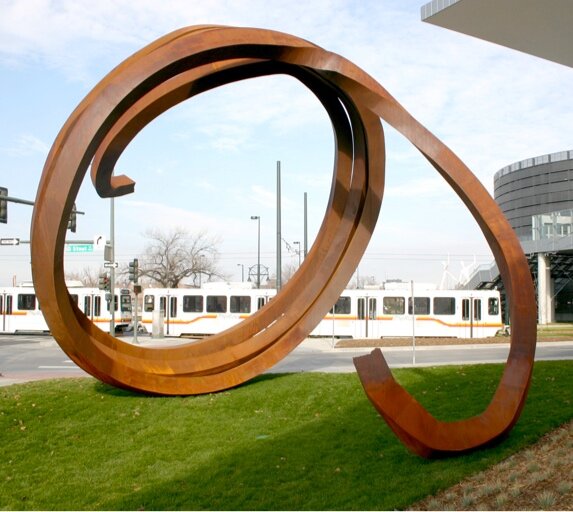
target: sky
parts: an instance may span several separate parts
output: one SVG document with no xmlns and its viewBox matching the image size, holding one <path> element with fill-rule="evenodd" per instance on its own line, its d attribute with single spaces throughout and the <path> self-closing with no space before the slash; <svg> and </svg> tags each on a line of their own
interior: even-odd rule
<svg viewBox="0 0 573 512">
<path fill-rule="evenodd" d="M 34 200 L 48 150 L 71 112 L 100 80 L 124 59 L 161 36 L 186 25 L 213 24 L 265 28 L 294 34 L 353 61 L 386 88 L 414 117 L 461 157 L 492 195 L 494 172 L 518 160 L 573 148 L 571 130 L 573 123 L 573 69 L 422 22 L 419 10 L 426 0 L 308 0 L 304 2 L 273 0 L 112 0 L 0 0 L 0 186 L 8 188 L 10 196 Z M 307 192 L 309 247 L 324 216 L 332 176 L 334 144 L 331 125 L 318 101 L 292 77 L 276 76 L 255 79 L 221 87 L 180 104 L 153 121 L 129 144 L 116 167 L 116 174 L 126 174 L 136 181 L 135 193 L 115 200 L 116 259 L 121 265 L 144 253 L 147 229 L 170 230 L 181 227 L 192 233 L 205 232 L 217 242 L 220 269 L 230 281 L 239 281 L 257 261 L 257 224 L 250 216 L 260 216 L 261 262 L 276 274 L 276 166 L 281 161 L 283 265 L 298 266 L 297 243 L 304 240 L 303 196 Z M 447 184 L 403 137 L 383 122 L 386 140 L 386 185 L 381 213 L 373 237 L 357 271 L 359 278 L 412 280 L 451 286 L 475 265 L 492 262 L 491 252 L 473 218 Z M 109 201 L 98 196 L 87 176 L 75 201 L 80 214 L 76 233 L 68 232 L 68 240 L 90 240 L 100 235 L 110 238 Z M 31 280 L 29 244 L 0 247 L 0 287 Z M 9 203 L 8 224 L 0 224 L 0 238 L 16 237 L 28 242 L 33 207 Z M 96 252 L 89 254 L 65 254 L 65 270 L 100 269 L 104 254 Z"/>
</svg>

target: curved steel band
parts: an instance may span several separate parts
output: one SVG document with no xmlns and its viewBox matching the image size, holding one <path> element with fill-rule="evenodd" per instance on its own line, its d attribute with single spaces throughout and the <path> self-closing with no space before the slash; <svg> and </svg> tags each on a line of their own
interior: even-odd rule
<svg viewBox="0 0 573 512">
<path fill-rule="evenodd" d="M 299 344 L 332 306 L 350 278 L 364 252 L 376 224 L 384 187 L 384 141 L 380 117 L 410 140 L 456 191 L 478 222 L 497 260 L 510 301 L 513 324 L 511 351 L 501 382 L 490 405 L 480 417 L 453 423 L 438 422 L 393 379 L 380 351 L 354 360 L 366 392 L 389 425 L 411 449 L 423 455 L 476 448 L 506 433 L 517 420 L 526 396 L 532 370 L 536 331 L 534 294 L 529 269 L 514 232 L 482 185 L 455 155 L 408 114 L 376 81 L 350 62 L 297 37 L 266 30 L 208 26 L 185 28 L 167 35 L 128 58 L 100 82 L 73 112 L 55 141 L 45 165 L 34 210 L 31 235 L 32 269 L 37 292 L 47 323 L 61 347 L 77 365 L 106 383 L 150 393 L 180 395 L 212 392 L 236 386 L 267 370 Z M 201 342 L 162 349 L 150 349 L 124 343 L 96 328 L 76 307 L 68 294 L 64 279 L 63 252 L 67 221 L 83 178 L 92 160 L 92 180 L 102 198 L 132 193 L 135 182 L 125 176 L 112 176 L 112 169 L 124 149 L 142 128 L 170 107 L 197 94 L 237 80 L 276 73 L 292 75 L 313 91 L 331 118 L 336 144 L 335 166 L 327 211 L 314 245 L 297 273 L 268 305 L 237 326 Z"/>
</svg>

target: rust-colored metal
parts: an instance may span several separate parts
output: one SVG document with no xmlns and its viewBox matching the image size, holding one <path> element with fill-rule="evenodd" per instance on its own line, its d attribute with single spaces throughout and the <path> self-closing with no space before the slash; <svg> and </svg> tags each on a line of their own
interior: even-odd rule
<svg viewBox="0 0 573 512">
<path fill-rule="evenodd" d="M 535 303 L 529 270 L 516 236 L 491 197 L 469 170 L 448 148 L 418 123 L 378 83 L 351 62 L 294 36 L 267 30 L 212 26 L 184 28 L 165 36 L 133 55 L 104 78 L 76 108 L 58 135 L 45 164 L 32 221 L 32 269 L 36 289 L 46 320 L 61 347 L 75 363 L 102 381 L 125 388 L 159 394 L 178 395 L 212 392 L 236 386 L 267 370 L 297 346 L 329 310 L 349 280 L 365 250 L 377 221 L 384 187 L 384 141 L 380 117 L 408 138 L 443 176 L 472 212 L 495 255 L 511 303 L 512 345 L 504 376 L 489 407 L 479 417 L 449 424 L 435 420 L 394 381 L 380 352 L 354 360 L 367 394 L 394 431 L 412 450 L 426 456 L 439 452 L 456 452 L 475 448 L 501 436 L 515 423 L 525 400 L 531 374 L 535 344 Z M 127 344 L 98 329 L 74 306 L 64 282 L 63 253 L 67 220 L 81 184 L 91 162 L 93 183 L 101 197 L 112 197 L 134 192 L 134 180 L 125 176 L 112 177 L 112 169 L 124 149 L 142 128 L 170 107 L 197 94 L 241 79 L 278 73 L 296 77 L 314 93 L 331 117 L 336 143 L 336 157 L 327 212 L 315 242 L 299 271 L 270 303 L 241 324 L 204 341 L 167 348 L 152 349 Z"/>
</svg>

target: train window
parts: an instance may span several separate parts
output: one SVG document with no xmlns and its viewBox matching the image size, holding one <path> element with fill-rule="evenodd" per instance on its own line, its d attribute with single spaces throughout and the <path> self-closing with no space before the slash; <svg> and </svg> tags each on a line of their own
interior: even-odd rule
<svg viewBox="0 0 573 512">
<path fill-rule="evenodd" d="M 369 301 L 368 311 L 369 319 L 371 319 L 375 320 L 377 317 L 377 299 L 375 298 L 370 298 Z"/>
<path fill-rule="evenodd" d="M 351 312 L 351 301 L 350 297 L 345 296 L 341 296 L 334 305 L 334 314 L 350 314 Z"/>
<path fill-rule="evenodd" d="M 265 304 L 265 298 L 263 297 L 259 297 L 257 300 L 257 309 L 261 309 Z"/>
<path fill-rule="evenodd" d="M 36 310 L 36 298 L 35 294 L 18 294 L 18 310 Z"/>
<path fill-rule="evenodd" d="M 383 308 L 384 314 L 396 315 L 400 315 L 405 313 L 405 297 L 383 297 Z"/>
<path fill-rule="evenodd" d="M 124 312 L 129 312 L 132 310 L 131 297 L 130 295 L 121 295 L 121 311 Z"/>
<path fill-rule="evenodd" d="M 155 297 L 152 295 L 145 295 L 144 300 L 144 311 L 146 312 L 150 312 L 154 311 Z"/>
<path fill-rule="evenodd" d="M 499 314 L 499 302 L 497 298 L 493 297 L 488 299 L 488 314 L 490 315 L 494 315 L 494 316 Z"/>
<path fill-rule="evenodd" d="M 462 302 L 462 320 L 466 321 L 470 319 L 470 303 L 469 299 L 463 299 Z"/>
<path fill-rule="evenodd" d="M 3 314 L 4 313 L 3 306 L 3 298 L 4 297 L 0 296 L 0 314 Z"/>
<path fill-rule="evenodd" d="M 207 312 L 212 312 L 225 313 L 227 310 L 227 296 L 207 296 Z"/>
<path fill-rule="evenodd" d="M 433 302 L 433 309 L 435 315 L 455 315 L 455 297 L 434 297 Z"/>
<path fill-rule="evenodd" d="M 430 297 L 414 297 L 414 314 L 425 315 L 430 314 Z M 412 315 L 412 299 L 411 296 L 408 300 L 408 314 Z"/>
<path fill-rule="evenodd" d="M 251 313 L 251 296 L 230 296 L 230 313 Z"/>
<path fill-rule="evenodd" d="M 359 298 L 357 302 L 357 315 L 359 320 L 361 320 L 365 319 L 365 299 L 363 298 Z"/>
<path fill-rule="evenodd" d="M 94 296 L 93 308 L 93 312 L 94 316 L 99 317 L 101 314 L 101 297 L 99 296 Z"/>
<path fill-rule="evenodd" d="M 173 317 L 177 317 L 177 297 L 171 297 L 170 300 L 170 316 Z"/>
<path fill-rule="evenodd" d="M 91 314 L 91 297 L 86 295 L 84 298 L 84 313 L 88 316 L 92 315 Z"/>
<path fill-rule="evenodd" d="M 183 295 L 183 312 L 189 312 L 198 313 L 203 312 L 203 296 L 199 295 Z"/>
<path fill-rule="evenodd" d="M 12 295 L 8 295 L 6 296 L 5 313 L 8 314 L 12 314 L 13 297 Z"/>
<path fill-rule="evenodd" d="M 474 320 L 481 320 L 481 299 L 474 299 Z"/>
</svg>

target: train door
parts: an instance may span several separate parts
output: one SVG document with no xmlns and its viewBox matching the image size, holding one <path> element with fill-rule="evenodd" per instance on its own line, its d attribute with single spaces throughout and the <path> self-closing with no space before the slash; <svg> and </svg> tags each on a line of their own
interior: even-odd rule
<svg viewBox="0 0 573 512">
<path fill-rule="evenodd" d="M 13 332 L 13 328 L 11 324 L 13 298 L 11 294 L 3 293 L 0 297 L 0 311 L 2 315 L 2 332 Z"/>
<path fill-rule="evenodd" d="M 94 314 L 92 306 L 93 300 L 93 294 L 87 294 L 84 296 L 84 300 L 83 311 L 87 318 L 88 318 L 93 322 L 94 318 Z"/>
<path fill-rule="evenodd" d="M 484 335 L 483 331 L 482 310 L 482 299 L 470 297 L 466 297 L 462 299 L 462 313 L 463 332 L 462 336 L 468 338 L 483 337 Z"/>
<path fill-rule="evenodd" d="M 357 300 L 357 317 L 355 335 L 356 338 L 380 338 L 379 327 L 379 323 L 377 319 L 378 302 L 376 297 L 359 297 Z"/>
<path fill-rule="evenodd" d="M 177 311 L 177 296 L 172 296 L 167 295 L 165 296 L 159 296 L 159 309 L 163 312 L 164 316 L 164 321 L 166 329 L 165 334 L 168 335 L 174 335 L 179 334 L 174 332 L 173 333 L 174 321 L 178 316 Z"/>
</svg>

